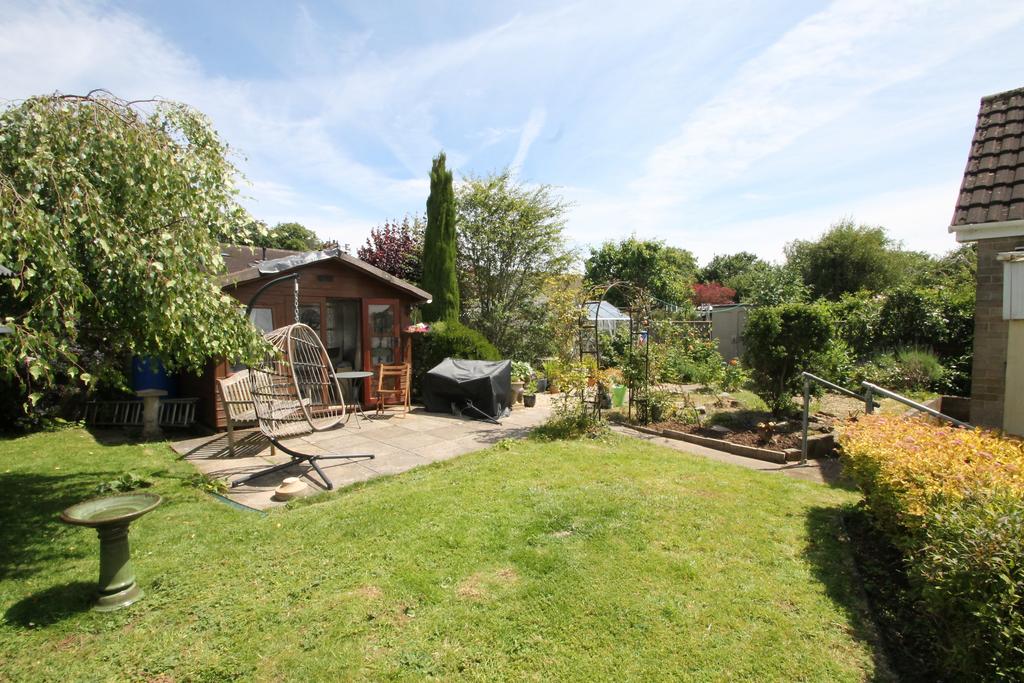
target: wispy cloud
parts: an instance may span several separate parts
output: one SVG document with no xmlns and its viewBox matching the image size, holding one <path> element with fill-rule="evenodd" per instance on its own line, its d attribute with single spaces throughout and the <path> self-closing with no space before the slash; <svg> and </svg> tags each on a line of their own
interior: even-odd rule
<svg viewBox="0 0 1024 683">
<path fill-rule="evenodd" d="M 520 173 L 530 148 L 538 137 L 542 130 L 546 119 L 546 111 L 544 107 L 539 106 L 532 109 L 527 120 L 524 124 L 521 131 L 518 146 L 514 157 L 510 167 L 512 173 L 516 174 Z"/>
<path fill-rule="evenodd" d="M 648 159 L 645 173 L 632 187 L 650 209 L 678 205 L 744 173 L 751 165 L 785 149 L 802 135 L 849 112 L 874 93 L 921 75 L 995 32 L 1024 17 L 1024 4 L 1010 3 L 966 16 L 954 11 L 956 3 L 897 3 L 881 1 L 842 0 L 800 23 L 760 55 L 749 61 L 722 91 L 684 123 L 680 132 L 654 149 Z M 931 29 L 925 32 L 908 34 L 907 27 L 924 23 Z"/>
<path fill-rule="evenodd" d="M 372 13 L 378 25 L 362 23 L 343 8 L 312 4 L 281 12 L 271 26 L 253 17 L 246 30 L 264 30 L 279 41 L 272 72 L 230 77 L 210 62 L 217 46 L 200 55 L 185 51 L 163 17 L 159 26 L 141 5 L 129 11 L 102 2 L 9 3 L 0 24 L 0 97 L 17 98 L 57 89 L 78 92 L 101 86 L 129 99 L 159 95 L 188 102 L 210 115 L 252 181 L 248 204 L 259 219 L 304 221 L 326 236 L 358 244 L 370 225 L 423 208 L 431 157 L 443 148 L 457 171 L 482 173 L 507 165 L 535 180 L 561 186 L 575 206 L 568 230 L 581 243 L 634 231 L 692 248 L 702 256 L 751 243 L 771 255 L 814 219 L 818 230 L 845 214 L 883 223 L 916 248 L 928 235 L 897 198 L 913 197 L 916 214 L 936 221 L 952 207 L 926 208 L 926 199 L 949 203 L 940 187 L 955 186 L 968 140 L 956 138 L 948 183 L 916 172 L 912 153 L 898 159 L 891 153 L 912 138 L 932 151 L 933 142 L 969 126 L 977 98 L 1024 72 L 1024 55 L 1006 48 L 1006 37 L 1024 29 L 1024 4 L 1011 0 L 991 0 L 982 13 L 968 0 L 894 2 L 839 0 L 809 14 L 802 5 L 768 7 L 746 0 L 712 6 L 694 0 L 653 2 L 642 7 L 620 2 L 539 4 L 516 12 L 490 7 L 442 16 L 406 31 L 403 41 L 380 37 L 416 13 L 383 5 Z M 878 118 L 877 103 L 893 93 L 892 116 Z M 191 11 L 181 22 L 200 21 L 218 5 Z M 972 69 L 959 63 L 970 57 L 986 66 Z M 932 95 L 927 104 L 914 100 L 922 88 Z"/>
</svg>

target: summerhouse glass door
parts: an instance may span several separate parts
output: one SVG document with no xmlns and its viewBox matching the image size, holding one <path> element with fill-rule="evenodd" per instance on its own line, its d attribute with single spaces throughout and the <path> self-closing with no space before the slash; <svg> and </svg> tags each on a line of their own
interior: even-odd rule
<svg viewBox="0 0 1024 683">
<path fill-rule="evenodd" d="M 401 362 L 400 349 L 400 312 L 398 300 L 372 299 L 365 302 L 365 320 L 364 369 L 376 373 L 380 364 L 392 364 Z"/>
</svg>

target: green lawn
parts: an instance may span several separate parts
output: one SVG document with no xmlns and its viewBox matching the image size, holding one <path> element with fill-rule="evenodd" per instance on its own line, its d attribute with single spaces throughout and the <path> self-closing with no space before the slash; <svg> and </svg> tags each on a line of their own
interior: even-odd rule
<svg viewBox="0 0 1024 683">
<path fill-rule="evenodd" d="M 234 509 L 187 485 L 194 470 L 162 445 L 103 446 L 82 430 L 71 430 L 0 442 L 0 680 L 370 680 L 433 677 L 502 680 L 860 680 L 883 677 L 837 521 L 840 507 L 857 499 L 849 492 L 716 463 L 620 436 L 604 442 L 507 443 L 445 463 L 362 485 L 266 516 Z M 166 503 L 132 526 L 135 567 L 147 597 L 124 611 L 103 615 L 87 611 L 97 565 L 95 533 L 59 524 L 56 513 L 126 470 L 151 478 Z"/>
</svg>

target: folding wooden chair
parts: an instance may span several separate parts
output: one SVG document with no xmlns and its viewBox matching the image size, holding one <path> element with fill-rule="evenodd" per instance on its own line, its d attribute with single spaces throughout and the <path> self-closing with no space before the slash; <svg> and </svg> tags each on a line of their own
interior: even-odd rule
<svg viewBox="0 0 1024 683">
<path fill-rule="evenodd" d="M 378 384 L 376 392 L 377 403 L 376 408 L 376 415 L 383 415 L 387 405 L 401 405 L 403 409 L 402 413 L 403 417 L 410 411 L 410 400 L 411 366 L 406 363 L 390 365 L 380 364 L 379 369 Z"/>
</svg>

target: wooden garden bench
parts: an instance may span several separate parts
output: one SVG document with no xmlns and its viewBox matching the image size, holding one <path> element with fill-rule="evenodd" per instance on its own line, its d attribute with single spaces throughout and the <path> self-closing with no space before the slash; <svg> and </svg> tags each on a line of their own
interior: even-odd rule
<svg viewBox="0 0 1024 683">
<path fill-rule="evenodd" d="M 224 410 L 230 455 L 234 458 L 235 448 L 234 427 L 239 426 L 253 426 L 257 424 L 257 417 L 252 396 L 249 370 L 242 370 L 224 378 L 217 379 L 218 392 Z M 274 448 L 272 443 L 270 454 L 274 455 Z"/>
</svg>

